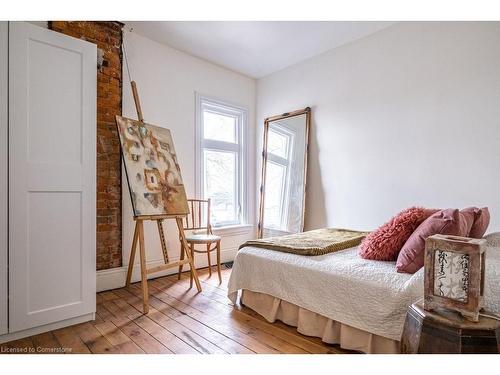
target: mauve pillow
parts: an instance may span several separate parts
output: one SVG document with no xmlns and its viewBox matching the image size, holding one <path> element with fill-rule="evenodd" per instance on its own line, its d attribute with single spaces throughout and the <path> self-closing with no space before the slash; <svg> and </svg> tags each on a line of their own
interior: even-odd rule
<svg viewBox="0 0 500 375">
<path fill-rule="evenodd" d="M 461 223 L 466 227 L 461 229 L 461 233 L 465 233 L 464 236 L 466 237 L 470 237 L 470 233 L 472 228 L 475 221 L 476 213 L 478 209 L 477 207 L 470 207 L 460 210 L 460 213 L 462 217 Z"/>
<path fill-rule="evenodd" d="M 472 208 L 475 209 L 475 219 L 468 237 L 477 238 L 482 238 L 486 232 L 490 222 L 490 214 L 488 208 L 486 207 L 480 209 L 475 207 Z"/>
<path fill-rule="evenodd" d="M 361 257 L 365 259 L 388 261 L 395 261 L 399 252 L 404 244 L 416 228 L 427 218 L 439 210 L 431 209 L 427 209 L 420 207 L 411 207 L 400 212 L 389 221 L 367 236 L 360 245 L 358 252 Z"/>
<path fill-rule="evenodd" d="M 467 236 L 467 226 L 464 215 L 460 213 L 458 209 L 445 209 L 435 213 L 428 218 L 416 229 L 405 243 L 398 256 L 396 266 L 397 272 L 404 273 L 414 273 L 424 266 L 425 242 L 428 237 L 437 234 Z"/>
</svg>

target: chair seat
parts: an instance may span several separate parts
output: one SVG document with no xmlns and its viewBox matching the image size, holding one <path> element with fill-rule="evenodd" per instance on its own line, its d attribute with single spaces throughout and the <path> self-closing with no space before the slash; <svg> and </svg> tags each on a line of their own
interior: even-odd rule
<svg viewBox="0 0 500 375">
<path fill-rule="evenodd" d="M 216 242 L 221 240 L 221 237 L 216 235 L 206 234 L 186 234 L 186 241 L 192 243 L 211 243 Z"/>
</svg>

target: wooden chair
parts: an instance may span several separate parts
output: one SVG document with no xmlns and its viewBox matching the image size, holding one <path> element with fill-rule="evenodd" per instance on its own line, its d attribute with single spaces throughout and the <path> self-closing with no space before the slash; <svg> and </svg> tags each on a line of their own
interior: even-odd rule
<svg viewBox="0 0 500 375">
<path fill-rule="evenodd" d="M 199 199 L 188 199 L 188 203 L 190 207 L 190 213 L 182 220 L 185 232 L 185 237 L 190 249 L 185 249 L 181 240 L 181 251 L 180 260 L 184 259 L 186 250 L 190 252 L 193 265 L 195 260 L 194 253 L 207 253 L 210 278 L 212 274 L 211 265 L 211 258 L 210 253 L 216 250 L 217 262 L 217 268 L 219 283 L 222 283 L 221 272 L 221 264 L 220 245 L 221 237 L 213 234 L 210 222 L 210 199 L 203 200 Z M 180 280 L 183 264 L 179 265 L 178 278 Z M 206 247 L 202 250 L 196 249 L 194 245 L 203 245 Z M 190 273 L 190 287 L 192 287 L 193 279 L 192 273 Z M 205 230 L 205 233 L 199 233 L 198 230 Z"/>
</svg>

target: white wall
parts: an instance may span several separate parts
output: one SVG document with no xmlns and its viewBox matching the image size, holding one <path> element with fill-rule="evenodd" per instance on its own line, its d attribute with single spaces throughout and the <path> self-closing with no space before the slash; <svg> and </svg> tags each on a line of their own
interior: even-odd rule
<svg viewBox="0 0 500 375">
<path fill-rule="evenodd" d="M 306 212 L 306 229 L 328 226 L 368 229 L 377 227 L 399 210 L 415 204 L 431 207 L 464 207 L 470 205 L 489 205 L 492 215 L 490 230 L 500 230 L 500 201 L 498 192 L 500 182 L 500 23 L 411 22 L 399 24 L 261 79 L 257 83 L 257 156 L 261 153 L 262 125 L 265 117 L 312 106 L 312 120 Z M 256 176 L 260 174 L 260 163 L 257 163 Z"/>
<path fill-rule="evenodd" d="M 137 83 L 145 121 L 155 125 L 167 127 L 171 130 L 188 197 L 194 197 L 195 191 L 195 92 L 232 102 L 248 109 L 248 146 L 250 150 L 255 150 L 255 80 L 168 47 L 134 33 L 125 32 L 124 38 L 126 51 L 132 78 Z M 99 289 L 103 289 L 119 280 L 124 281 L 125 267 L 128 263 L 134 228 L 134 224 L 130 197 L 124 171 L 123 174 L 123 268 L 116 270 L 107 270 L 100 273 Z M 148 221 L 145 225 L 145 235 L 147 258 L 150 264 L 162 263 L 163 259 L 156 224 Z M 254 235 L 256 229 L 252 228 L 239 235 L 224 236 L 221 244 L 223 261 L 232 260 L 238 245 Z M 123 101 L 122 106 L 124 117 L 137 118 L 127 71 L 124 65 Z M 175 224 L 172 220 L 166 228 L 167 247 L 172 260 L 179 259 L 179 247 L 178 234 Z M 254 175 L 255 163 L 251 156 L 248 166 L 251 172 L 249 182 L 250 187 L 255 185 Z M 251 212 L 249 214 L 250 223 L 254 224 L 254 213 L 255 202 L 252 194 L 249 204 Z M 206 266 L 206 257 L 198 253 L 195 265 Z M 216 259 L 212 255 L 212 262 Z"/>
</svg>

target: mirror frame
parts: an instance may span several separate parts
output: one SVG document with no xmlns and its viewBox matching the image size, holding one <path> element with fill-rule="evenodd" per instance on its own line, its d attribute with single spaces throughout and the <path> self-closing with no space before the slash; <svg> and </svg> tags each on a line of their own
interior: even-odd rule
<svg viewBox="0 0 500 375">
<path fill-rule="evenodd" d="M 307 107 L 303 109 L 284 113 L 280 115 L 272 116 L 265 119 L 264 124 L 263 150 L 262 153 L 262 168 L 261 175 L 260 196 L 259 218 L 258 225 L 258 238 L 262 238 L 264 229 L 264 208 L 265 190 L 267 155 L 267 146 L 269 125 L 271 122 L 301 115 L 306 115 L 306 125 L 305 140 L 306 144 L 304 158 L 304 177 L 303 192 L 302 213 L 300 229 L 301 233 L 304 228 L 305 207 L 305 203 L 307 179 L 307 167 L 309 147 L 309 137 L 311 118 L 311 107 Z"/>
</svg>

